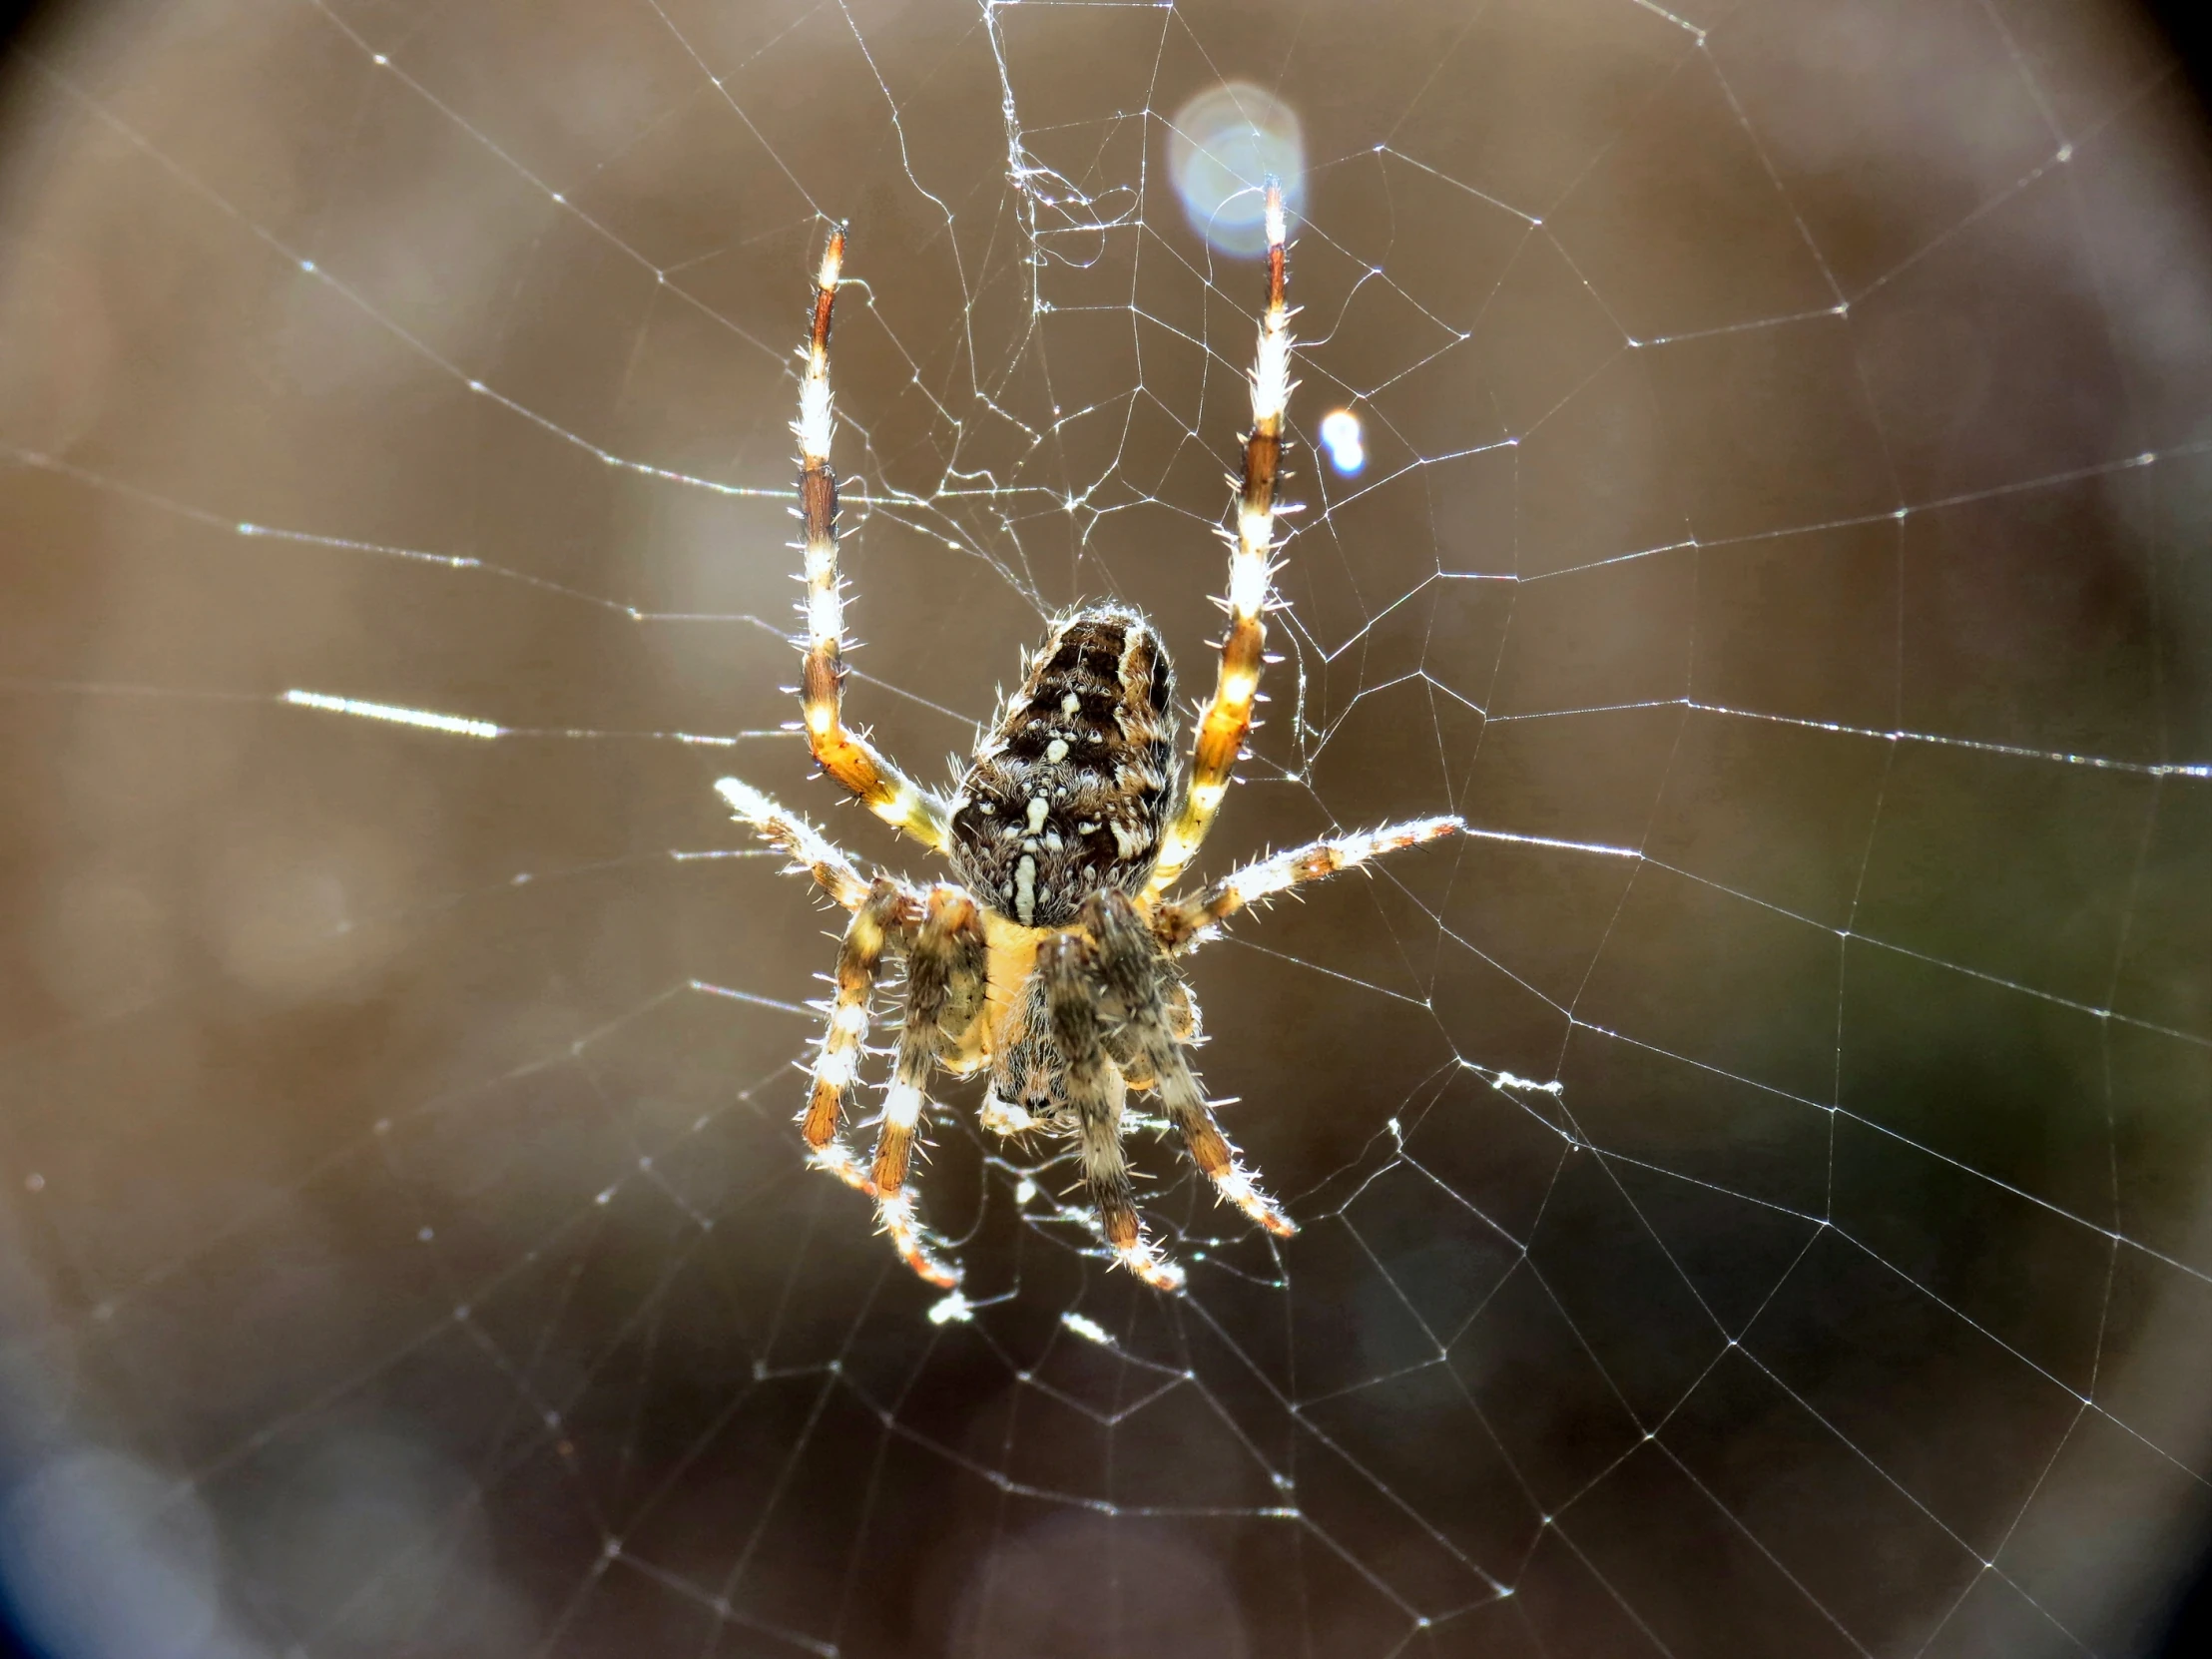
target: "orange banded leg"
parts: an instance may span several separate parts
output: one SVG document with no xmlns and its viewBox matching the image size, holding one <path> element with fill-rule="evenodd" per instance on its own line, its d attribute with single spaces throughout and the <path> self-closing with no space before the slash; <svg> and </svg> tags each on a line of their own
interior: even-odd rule
<svg viewBox="0 0 2212 1659">
<path fill-rule="evenodd" d="M 807 628 L 802 685 L 803 718 L 811 749 L 819 764 L 879 817 L 933 848 L 942 848 L 948 831 L 944 805 L 910 780 L 860 734 L 847 728 L 841 719 L 842 653 L 842 596 L 838 564 L 836 479 L 829 461 L 833 420 L 828 358 L 832 306 L 839 276 L 844 239 L 841 230 L 830 236 L 819 276 L 803 374 L 800 418 L 794 425 L 801 449 L 800 486 L 807 596 L 802 609 Z"/>
<path fill-rule="evenodd" d="M 1064 1063 L 1064 1092 L 1075 1113 L 1080 1155 L 1088 1187 L 1108 1243 L 1120 1263 L 1147 1284 L 1161 1291 L 1180 1291 L 1186 1280 L 1182 1269 L 1156 1252 L 1144 1236 L 1121 1140 L 1121 1113 L 1126 1087 L 1105 1051 L 1088 943 L 1077 935 L 1057 934 L 1040 945 L 1036 969 L 1043 982 L 1054 1040 Z"/>
<path fill-rule="evenodd" d="M 1363 864 L 1380 855 L 1455 832 L 1464 827 L 1457 817 L 1442 817 L 1383 827 L 1375 830 L 1317 841 L 1263 858 L 1234 871 L 1194 897 L 1161 904 L 1153 913 L 1152 933 L 1173 953 L 1211 936 L 1233 913 L 1288 889 Z"/>
<path fill-rule="evenodd" d="M 1164 1112 L 1182 1135 L 1189 1157 L 1222 1197 L 1270 1232 L 1282 1237 L 1296 1233 L 1297 1227 L 1241 1167 L 1236 1150 L 1221 1131 L 1173 1032 L 1169 1008 L 1161 990 L 1162 950 L 1128 896 L 1110 889 L 1095 893 L 1082 910 L 1082 924 L 1096 942 L 1096 969 L 1103 983 L 1125 1010 L 1124 1036 L 1152 1074 Z"/>
<path fill-rule="evenodd" d="M 870 1026 L 870 1005 L 882 956 L 918 916 L 920 899 L 880 876 L 851 918 L 840 943 L 835 969 L 835 991 L 814 1070 L 810 1099 L 800 1118 L 815 1163 L 856 1189 L 873 1194 L 872 1182 L 841 1137 L 845 1105 L 858 1075 L 858 1063 Z"/>
<path fill-rule="evenodd" d="M 913 1145 L 927 1104 L 925 1089 L 948 1023 L 970 1019 L 981 991 L 985 953 L 976 905 L 957 889 L 940 886 L 931 891 L 922 921 L 907 948 L 907 996 L 891 1084 L 885 1100 L 870 1176 L 879 1221 L 903 1261 L 923 1280 L 948 1288 L 960 1282 L 959 1269 L 944 1260 L 918 1219 L 907 1181 Z"/>
<path fill-rule="evenodd" d="M 1275 567 L 1271 562 L 1292 346 L 1286 297 L 1287 221 L 1279 184 L 1269 181 L 1266 198 L 1269 285 L 1251 380 L 1253 425 L 1246 443 L 1226 602 L 1229 618 L 1216 687 L 1195 731 L 1191 777 L 1178 811 L 1165 830 L 1147 893 L 1155 896 L 1168 890 L 1188 866 L 1208 832 L 1252 726 L 1266 637 L 1263 619 Z"/>
</svg>

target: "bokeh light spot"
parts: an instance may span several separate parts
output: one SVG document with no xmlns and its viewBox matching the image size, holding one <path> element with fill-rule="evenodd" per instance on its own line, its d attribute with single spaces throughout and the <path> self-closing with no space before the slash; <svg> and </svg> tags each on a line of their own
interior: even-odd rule
<svg viewBox="0 0 2212 1659">
<path fill-rule="evenodd" d="M 1332 465 L 1339 474 L 1349 476 L 1359 473 L 1366 463 L 1362 424 L 1358 416 L 1349 409 L 1339 409 L 1326 416 L 1319 429 L 1320 442 L 1329 455 Z"/>
<path fill-rule="evenodd" d="M 1265 252 L 1264 183 L 1271 176 L 1282 183 L 1287 207 L 1295 223 L 1303 208 L 1304 160 L 1302 127 L 1296 112 L 1274 94 L 1252 83 L 1231 81 L 1197 95 L 1179 110 L 1171 123 L 1170 172 L 1177 193 L 1193 225 L 1218 252 L 1254 258 Z"/>
</svg>

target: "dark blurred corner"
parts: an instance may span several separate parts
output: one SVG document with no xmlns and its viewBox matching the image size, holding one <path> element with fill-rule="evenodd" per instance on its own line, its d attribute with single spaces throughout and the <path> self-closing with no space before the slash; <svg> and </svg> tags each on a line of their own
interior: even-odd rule
<svg viewBox="0 0 2212 1659">
<path fill-rule="evenodd" d="M 0 56 L 12 48 L 18 36 L 37 22 L 40 13 L 63 8 L 30 4 L 25 0 L 0 0 Z M 0 1607 L 0 1659 L 44 1659 L 29 1648 L 15 1631 L 7 1609 Z M 0 1447 L 0 1456 L 6 1455 L 5 1447 Z"/>
<path fill-rule="evenodd" d="M 2156 22 L 2186 67 L 2202 101 L 2212 108 L 2212 100 L 2206 100 L 2208 75 L 2212 75 L 2212 20 L 2208 20 L 2207 8 L 2193 0 L 2148 0 L 2145 9 Z"/>
<path fill-rule="evenodd" d="M 2212 113 L 2212 10 L 2197 0 L 2149 0 L 2146 6 L 2187 68 L 2201 108 Z M 2160 1659 L 2191 1659 L 2212 1652 L 2212 1542 L 2208 1542 L 2194 1581 L 2181 1591 Z"/>
<path fill-rule="evenodd" d="M 2147 0 L 2145 10 L 2152 16 L 2187 69 L 2201 109 L 2212 113 L 2212 16 L 2201 0 Z M 2159 1659 L 2197 1659 L 2212 1651 L 2212 1540 L 2208 1540 L 2194 1579 L 2181 1588 Z"/>
<path fill-rule="evenodd" d="M 61 8 L 31 4 L 26 0 L 0 0 L 0 56 L 11 50 L 19 35 L 35 24 L 40 13 Z M 0 1605 L 0 1659 L 44 1659 L 32 1651 L 12 1628 L 13 1621 L 5 1607 Z M 0 1443 L 0 1457 L 9 1456 L 9 1448 Z"/>
</svg>

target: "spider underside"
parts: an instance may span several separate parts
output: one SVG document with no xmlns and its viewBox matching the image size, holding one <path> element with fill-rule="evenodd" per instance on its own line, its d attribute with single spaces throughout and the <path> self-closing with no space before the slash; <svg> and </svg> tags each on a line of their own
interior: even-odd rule
<svg viewBox="0 0 2212 1659">
<path fill-rule="evenodd" d="M 1216 688 L 1198 723 L 1188 767 L 1177 765 L 1173 670 L 1158 634 L 1138 611 L 1111 603 L 1082 607 L 1057 619 L 949 798 L 923 791 L 841 719 L 842 625 L 827 347 L 844 238 L 833 232 L 818 278 L 798 422 L 807 588 L 802 710 L 812 751 L 825 770 L 887 822 L 946 856 L 958 881 L 922 888 L 867 874 L 810 825 L 735 778 L 716 786 L 732 809 L 851 913 L 836 958 L 834 991 L 801 1122 L 815 1162 L 869 1196 L 901 1259 L 927 1282 L 951 1288 L 961 1270 L 919 1220 L 908 1178 L 933 1070 L 989 1074 L 979 1121 L 1000 1136 L 1039 1130 L 1074 1137 L 1104 1238 L 1118 1261 L 1158 1290 L 1180 1289 L 1184 1273 L 1146 1240 L 1121 1143 L 1127 1091 L 1149 1090 L 1216 1192 L 1274 1235 L 1297 1230 L 1240 1165 L 1186 1059 L 1199 1019 L 1176 958 L 1244 907 L 1295 885 L 1462 828 L 1456 817 L 1421 820 L 1316 842 L 1259 860 L 1186 897 L 1167 896 L 1203 843 L 1249 730 L 1262 666 L 1291 345 L 1285 290 L 1288 235 L 1279 190 L 1268 187 L 1269 286 L 1252 383 L 1253 411 L 1230 554 L 1229 621 Z M 892 954 L 905 959 L 904 1010 L 872 1160 L 863 1165 L 841 1134 L 882 962 Z"/>
</svg>

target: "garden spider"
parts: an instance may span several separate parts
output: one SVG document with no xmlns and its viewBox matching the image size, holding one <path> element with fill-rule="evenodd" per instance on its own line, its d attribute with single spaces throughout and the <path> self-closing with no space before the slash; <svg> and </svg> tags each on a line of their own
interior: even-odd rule
<svg viewBox="0 0 2212 1659">
<path fill-rule="evenodd" d="M 1259 860 L 1186 897 L 1167 897 L 1203 843 L 1249 730 L 1261 671 L 1292 341 L 1285 295 L 1287 226 L 1279 187 L 1267 192 L 1268 296 L 1252 378 L 1253 413 L 1229 566 L 1228 624 L 1216 688 L 1199 721 L 1188 771 L 1176 765 L 1172 670 L 1161 639 L 1138 611 L 1102 603 L 1059 616 L 949 799 L 921 790 L 841 718 L 841 618 L 828 349 L 844 237 L 831 234 L 818 279 L 798 419 L 808 632 L 801 695 L 806 734 L 821 766 L 882 819 L 948 858 L 958 882 L 920 890 L 879 874 L 870 879 L 810 824 L 734 778 L 716 786 L 737 817 L 786 851 L 851 914 L 836 960 L 834 994 L 801 1122 L 815 1162 L 869 1196 L 900 1258 L 925 1281 L 950 1288 L 960 1271 L 918 1219 L 907 1175 L 933 1065 L 960 1077 L 989 1068 L 980 1122 L 1001 1137 L 1038 1129 L 1074 1135 L 1105 1238 L 1119 1262 L 1157 1290 L 1179 1290 L 1184 1272 L 1146 1241 L 1120 1140 L 1126 1091 L 1154 1089 L 1194 1163 L 1223 1197 L 1275 1235 L 1296 1227 L 1239 1165 L 1182 1051 L 1198 1037 L 1198 1014 L 1175 958 L 1243 907 L 1296 885 L 1462 828 L 1458 818 L 1430 818 L 1313 843 Z M 863 1167 L 840 1134 L 885 954 L 906 959 L 905 1005 L 872 1163 Z"/>
</svg>

